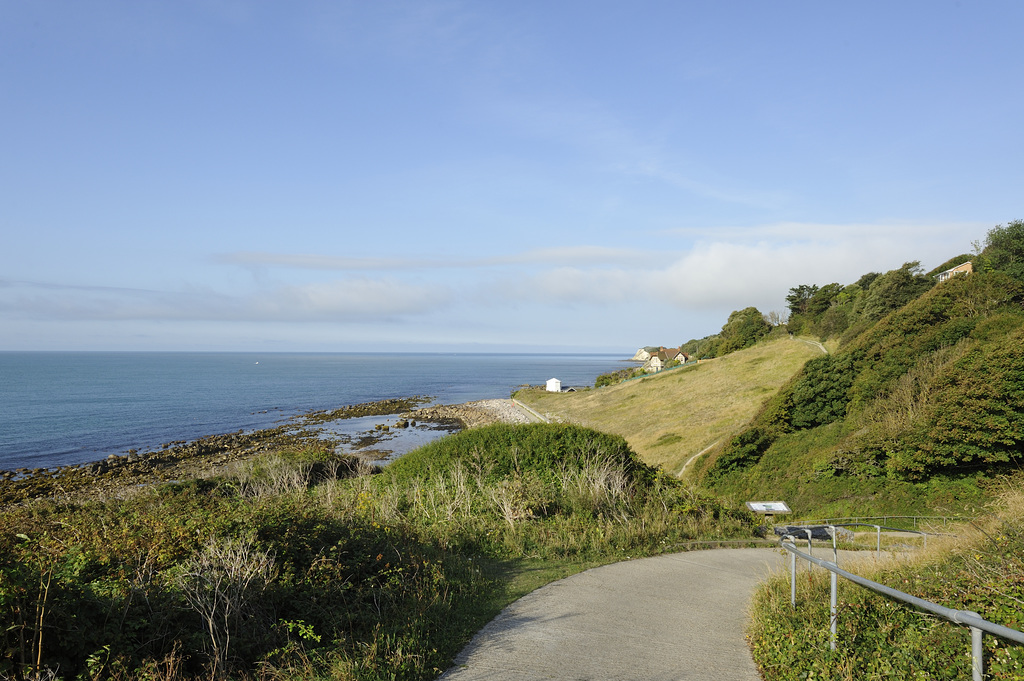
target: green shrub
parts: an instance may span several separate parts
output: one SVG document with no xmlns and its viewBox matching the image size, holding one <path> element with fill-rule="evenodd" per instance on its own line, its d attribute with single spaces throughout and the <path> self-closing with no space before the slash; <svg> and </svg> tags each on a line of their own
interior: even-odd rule
<svg viewBox="0 0 1024 681">
<path fill-rule="evenodd" d="M 595 380 L 594 388 L 598 388 L 618 384 L 628 379 L 638 375 L 643 371 L 639 368 L 633 367 L 599 375 Z"/>
<path fill-rule="evenodd" d="M 623 438 L 572 425 L 558 424 L 542 424 L 522 425 L 497 424 L 465 431 L 440 439 L 402 457 L 387 467 L 385 474 L 399 482 L 415 478 L 428 481 L 435 472 L 446 470 L 457 461 L 470 466 L 486 468 L 485 483 L 528 473 L 547 481 L 556 479 L 559 471 L 567 467 L 575 467 L 589 461 L 609 459 L 622 469 L 632 482 L 652 480 L 656 471 L 639 460 Z"/>
<path fill-rule="evenodd" d="M 846 353 L 839 355 L 828 355 L 808 361 L 799 377 L 792 386 L 792 406 L 789 422 L 793 428 L 801 429 L 824 425 L 844 417 L 849 399 L 849 391 L 855 380 L 859 366 L 857 354 Z"/>
<path fill-rule="evenodd" d="M 708 473 L 713 478 L 719 478 L 730 473 L 743 470 L 758 462 L 774 441 L 774 435 L 768 431 L 755 427 L 747 429 L 732 439 L 715 459 Z"/>
</svg>

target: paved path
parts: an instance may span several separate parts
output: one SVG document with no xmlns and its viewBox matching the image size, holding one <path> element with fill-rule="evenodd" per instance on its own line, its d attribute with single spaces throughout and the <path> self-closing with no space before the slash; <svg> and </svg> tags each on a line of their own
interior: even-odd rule
<svg viewBox="0 0 1024 681">
<path fill-rule="evenodd" d="M 509 400 L 521 413 L 525 415 L 530 422 L 542 422 L 549 423 L 550 419 L 528 406 L 514 399 Z"/>
<path fill-rule="evenodd" d="M 772 571 L 789 565 L 776 549 L 723 549 L 680 553 L 607 565 L 549 584 L 513 603 L 487 625 L 457 657 L 454 667 L 441 677 L 444 681 L 527 681 L 539 679 L 583 680 L 668 680 L 759 681 L 760 677 L 751 658 L 743 633 L 747 621 L 746 608 L 755 585 Z"/>
</svg>

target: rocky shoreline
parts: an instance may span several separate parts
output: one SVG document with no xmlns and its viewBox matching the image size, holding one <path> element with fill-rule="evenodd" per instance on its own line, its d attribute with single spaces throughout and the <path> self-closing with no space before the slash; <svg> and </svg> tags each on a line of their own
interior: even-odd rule
<svg viewBox="0 0 1024 681">
<path fill-rule="evenodd" d="M 110 455 L 104 460 L 50 469 L 19 469 L 15 471 L 0 471 L 0 507 L 23 502 L 33 498 L 50 498 L 67 501 L 112 498 L 123 496 L 142 486 L 165 482 L 203 478 L 225 473 L 238 463 L 257 456 L 292 449 L 309 449 L 335 455 L 340 459 L 358 460 L 360 453 L 335 454 L 342 443 L 339 439 L 324 436 L 317 427 L 333 421 L 370 416 L 400 415 L 398 428 L 426 422 L 450 432 L 499 422 L 524 423 L 530 421 L 508 400 L 486 400 L 464 404 L 419 406 L 432 400 L 428 397 L 416 396 L 410 398 L 382 400 L 309 413 L 294 418 L 291 423 L 267 429 L 206 436 L 190 442 L 179 441 L 166 443 L 159 449 L 148 452 L 129 451 L 123 455 Z M 359 448 L 368 449 L 384 437 L 389 427 L 379 425 L 375 431 L 362 435 L 356 443 Z"/>
<path fill-rule="evenodd" d="M 436 405 L 422 408 L 403 415 L 409 418 L 436 422 L 448 420 L 460 423 L 462 428 L 472 428 L 495 423 L 529 423 L 530 419 L 514 406 L 511 400 L 492 399 L 453 405 Z"/>
</svg>

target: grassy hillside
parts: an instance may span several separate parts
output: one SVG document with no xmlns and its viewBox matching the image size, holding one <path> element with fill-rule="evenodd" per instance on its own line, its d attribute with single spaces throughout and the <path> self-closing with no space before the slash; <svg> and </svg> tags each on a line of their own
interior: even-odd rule
<svg viewBox="0 0 1024 681">
<path fill-rule="evenodd" d="M 749 426 L 694 465 L 706 485 L 722 494 L 748 498 L 769 495 L 789 501 L 796 511 L 827 515 L 910 512 L 974 513 L 999 477 L 1019 472 L 1024 450 L 1024 284 L 997 272 L 981 272 L 937 285 L 867 328 L 831 355 L 808 362 L 804 369 L 762 408 Z"/>
<path fill-rule="evenodd" d="M 805 362 L 823 353 L 815 345 L 788 338 L 767 341 L 748 349 L 732 353 L 719 358 L 602 388 L 574 393 L 550 393 L 537 389 L 520 391 L 516 398 L 554 420 L 579 424 L 622 436 L 643 461 L 677 475 L 687 461 L 710 446 L 735 435 L 757 412 L 761 405 L 795 374 Z"/>
</svg>

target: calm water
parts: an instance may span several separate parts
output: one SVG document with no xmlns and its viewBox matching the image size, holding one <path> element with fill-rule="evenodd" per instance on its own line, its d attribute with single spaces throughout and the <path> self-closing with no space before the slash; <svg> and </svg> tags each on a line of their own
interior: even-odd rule
<svg viewBox="0 0 1024 681">
<path fill-rule="evenodd" d="M 542 384 L 550 377 L 560 378 L 564 386 L 589 386 L 600 373 L 624 367 L 622 355 L 467 354 L 160 353 L 0 352 L 0 469 L 49 467 L 90 462 L 134 448 L 146 452 L 167 442 L 276 425 L 299 413 L 388 398 L 425 395 L 447 404 L 490 398 L 507 398 L 519 384 Z"/>
</svg>

